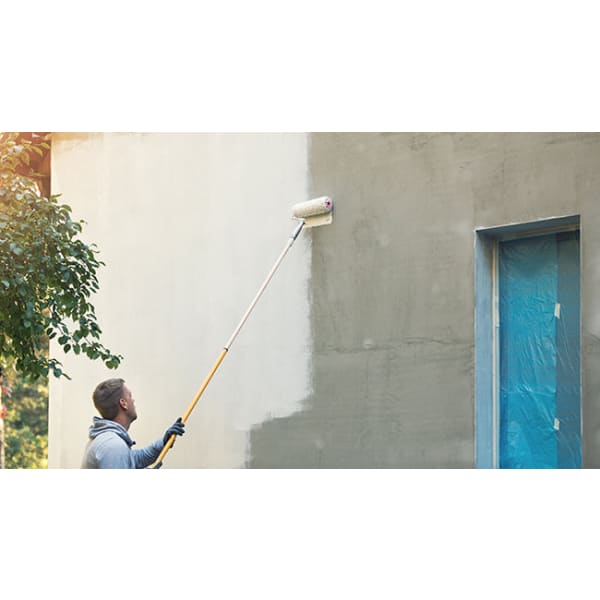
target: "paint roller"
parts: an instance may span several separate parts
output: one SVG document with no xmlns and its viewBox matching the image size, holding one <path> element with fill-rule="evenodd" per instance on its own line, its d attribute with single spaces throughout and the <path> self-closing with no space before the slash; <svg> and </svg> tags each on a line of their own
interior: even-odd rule
<svg viewBox="0 0 600 600">
<path fill-rule="evenodd" d="M 326 196 L 295 204 L 292 208 L 292 218 L 300 221 L 287 241 L 286 245 L 262 284 L 253 300 L 215 362 L 192 401 L 181 418 L 182 424 L 186 422 L 212 379 L 253 310 L 289 250 L 301 232 L 304 227 L 315 227 L 332 223 L 333 203 L 332 199 Z M 176 435 L 174 433 L 168 440 L 157 459 L 149 468 L 160 468 L 165 457 L 176 439 Z"/>
</svg>

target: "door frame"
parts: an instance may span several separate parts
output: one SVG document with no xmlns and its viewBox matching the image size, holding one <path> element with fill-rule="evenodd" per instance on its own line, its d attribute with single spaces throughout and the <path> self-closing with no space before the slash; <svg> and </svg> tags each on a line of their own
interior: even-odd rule
<svg viewBox="0 0 600 600">
<path fill-rule="evenodd" d="M 475 361 L 474 376 L 474 410 L 475 450 L 474 463 L 476 468 L 498 468 L 499 463 L 499 295 L 498 251 L 500 242 L 511 240 L 579 230 L 581 250 L 581 231 L 579 214 L 491 227 L 482 227 L 474 229 L 475 245 L 475 278 L 474 357 Z M 580 391 L 582 374 L 580 368 L 579 379 Z M 580 336 L 580 356 L 581 354 L 581 334 Z"/>
</svg>

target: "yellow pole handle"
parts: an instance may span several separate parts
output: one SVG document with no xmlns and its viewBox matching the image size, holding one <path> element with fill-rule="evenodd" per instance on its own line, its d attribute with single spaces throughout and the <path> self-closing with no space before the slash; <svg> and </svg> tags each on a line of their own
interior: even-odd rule
<svg viewBox="0 0 600 600">
<path fill-rule="evenodd" d="M 198 391 L 182 417 L 181 422 L 185 423 L 189 417 L 211 380 L 224 359 L 228 351 L 228 348 L 224 348 Z M 161 463 L 169 450 L 172 447 L 176 437 L 176 434 L 172 434 L 156 460 L 149 468 L 158 468 L 155 466 Z"/>
</svg>

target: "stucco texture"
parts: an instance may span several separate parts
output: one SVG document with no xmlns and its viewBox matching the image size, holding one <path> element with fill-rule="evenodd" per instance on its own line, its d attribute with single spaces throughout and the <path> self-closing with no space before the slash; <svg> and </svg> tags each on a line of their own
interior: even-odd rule
<svg viewBox="0 0 600 600">
<path fill-rule="evenodd" d="M 600 159 L 600 135 L 557 133 L 299 133 L 285 134 L 57 134 L 53 146 L 52 188 L 87 222 L 85 238 L 98 243 L 104 262 L 96 305 L 106 344 L 126 358 L 116 374 L 81 358 L 63 357 L 73 381 L 52 381 L 50 407 L 50 466 L 78 467 L 92 415 L 91 394 L 96 383 L 108 376 L 123 376 L 137 395 L 140 417 L 131 432 L 140 445 L 157 437 L 187 406 L 283 246 L 293 225 L 289 218 L 292 204 L 327 194 L 335 200 L 333 224 L 303 232 L 188 423 L 188 432 L 168 456 L 166 467 L 333 468 L 471 468 L 475 466 L 475 252 L 476 230 L 578 215 L 581 229 L 581 331 L 583 466 L 600 467 L 600 372 L 596 367 L 600 354 Z"/>
<path fill-rule="evenodd" d="M 475 463 L 474 358 L 474 246 L 476 229 L 571 215 L 581 215 L 582 245 L 582 398 L 584 467 L 600 465 L 598 390 L 598 349 L 599 264 L 600 190 L 600 136 L 596 134 L 495 134 L 326 133 L 311 135 L 310 152 L 311 192 L 329 192 L 337 201 L 334 226 L 314 234 L 312 248 L 313 392 L 304 411 L 257 426 L 252 434 L 250 465 L 255 467 L 414 468 L 472 468 Z"/>
</svg>

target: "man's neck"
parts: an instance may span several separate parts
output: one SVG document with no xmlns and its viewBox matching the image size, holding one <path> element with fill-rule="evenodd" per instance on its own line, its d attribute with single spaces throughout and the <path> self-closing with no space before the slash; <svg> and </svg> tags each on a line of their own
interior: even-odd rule
<svg viewBox="0 0 600 600">
<path fill-rule="evenodd" d="M 128 431 L 129 428 L 131 424 L 131 420 L 125 415 L 120 413 L 113 419 L 114 421 L 122 426 Z"/>
</svg>

